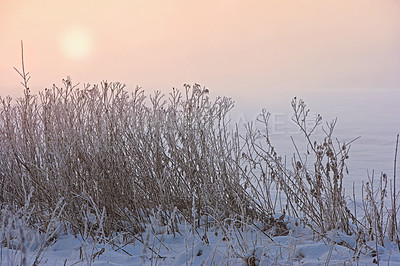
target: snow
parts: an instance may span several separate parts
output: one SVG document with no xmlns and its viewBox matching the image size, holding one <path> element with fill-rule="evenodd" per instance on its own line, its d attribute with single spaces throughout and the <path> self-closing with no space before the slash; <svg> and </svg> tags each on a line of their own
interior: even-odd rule
<svg viewBox="0 0 400 266">
<path fill-rule="evenodd" d="M 156 231 L 149 225 L 147 231 L 143 233 L 143 239 L 147 239 L 144 244 L 134 240 L 125 243 L 116 235 L 113 242 L 101 243 L 90 238 L 85 240 L 80 236 L 74 236 L 70 234 L 60 234 L 53 243 L 45 248 L 39 265 L 178 265 L 247 265 L 313 265 L 340 265 L 345 264 L 374 265 L 378 258 L 380 263 L 389 264 L 395 264 L 400 263 L 400 253 L 397 247 L 386 241 L 385 248 L 374 241 L 369 241 L 357 251 L 356 244 L 357 240 L 355 235 L 351 236 L 332 230 L 325 235 L 328 237 L 320 237 L 306 226 L 300 225 L 292 217 L 287 217 L 284 221 L 288 229 L 287 235 L 279 236 L 272 236 L 273 230 L 256 229 L 259 227 L 250 225 L 239 228 L 232 228 L 225 232 L 213 226 L 207 231 L 203 228 L 196 228 L 197 232 L 192 232 L 192 226 L 188 224 L 180 224 L 179 232 L 174 235 L 165 231 Z M 26 257 L 27 265 L 33 264 L 39 249 L 28 248 L 25 256 L 19 250 L 10 249 L 3 246 L 1 250 L 1 265 L 20 265 L 22 257 Z M 38 240 L 34 238 L 28 241 L 27 246 L 39 247 L 40 243 L 33 244 Z M 359 252 L 359 260 L 354 258 Z M 378 246 L 378 253 L 374 252 Z"/>
</svg>

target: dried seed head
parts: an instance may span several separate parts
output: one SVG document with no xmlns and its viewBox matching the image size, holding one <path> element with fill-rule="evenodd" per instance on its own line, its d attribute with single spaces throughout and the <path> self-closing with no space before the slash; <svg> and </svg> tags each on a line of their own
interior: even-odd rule
<svg viewBox="0 0 400 266">
<path fill-rule="evenodd" d="M 329 157 L 333 157 L 333 153 L 331 149 L 328 149 L 326 153 L 327 156 Z"/>
</svg>

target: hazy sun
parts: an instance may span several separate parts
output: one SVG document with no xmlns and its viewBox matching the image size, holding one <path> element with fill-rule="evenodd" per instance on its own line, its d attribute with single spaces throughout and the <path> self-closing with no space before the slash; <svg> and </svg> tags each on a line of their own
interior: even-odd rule
<svg viewBox="0 0 400 266">
<path fill-rule="evenodd" d="M 64 54 L 68 57 L 72 59 L 82 59 L 86 57 L 91 53 L 92 49 L 92 40 L 90 35 L 85 29 L 81 28 L 75 28 L 65 31 L 61 36 L 61 47 Z"/>
</svg>

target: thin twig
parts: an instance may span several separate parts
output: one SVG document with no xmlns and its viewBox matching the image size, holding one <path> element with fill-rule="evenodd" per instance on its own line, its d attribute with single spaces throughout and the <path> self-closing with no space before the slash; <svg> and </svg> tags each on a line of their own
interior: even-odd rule
<svg viewBox="0 0 400 266">
<path fill-rule="evenodd" d="M 398 247 L 399 251 L 400 250 L 400 246 L 399 237 L 397 233 L 397 223 L 396 204 L 396 182 L 397 158 L 399 139 L 399 134 L 397 134 L 396 146 L 395 150 L 394 165 L 393 184 L 393 198 L 392 215 L 393 231 L 394 231 L 396 235 L 396 239 Z"/>
</svg>

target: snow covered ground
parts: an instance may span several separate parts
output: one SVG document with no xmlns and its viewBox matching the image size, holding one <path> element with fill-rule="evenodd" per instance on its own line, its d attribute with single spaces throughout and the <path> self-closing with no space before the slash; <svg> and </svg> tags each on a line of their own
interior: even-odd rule
<svg viewBox="0 0 400 266">
<path fill-rule="evenodd" d="M 169 232 L 168 228 L 154 225 L 148 227 L 147 231 L 143 235 L 143 241 L 138 238 L 127 241 L 121 236 L 116 235 L 113 242 L 101 243 L 89 238 L 85 240 L 80 236 L 75 237 L 70 234 L 59 234 L 52 244 L 46 246 L 40 256 L 38 256 L 40 241 L 34 238 L 25 240 L 25 253 L 4 247 L 1 250 L 1 265 L 21 265 L 24 259 L 26 264 L 31 266 L 37 257 L 40 265 L 356 265 L 373 265 L 378 263 L 386 265 L 398 265 L 400 261 L 400 254 L 398 247 L 387 241 L 384 248 L 373 240 L 362 244 L 356 236 L 349 236 L 334 230 L 327 233 L 327 237 L 321 238 L 309 228 L 302 225 L 300 221 L 280 215 L 274 215 L 274 225 L 270 228 L 263 228 L 262 224 L 246 225 L 239 229 L 232 227 L 228 230 L 223 230 L 217 226 L 210 227 L 207 231 L 200 229 L 193 231 L 190 224 L 181 224 L 175 235 Z"/>
</svg>

